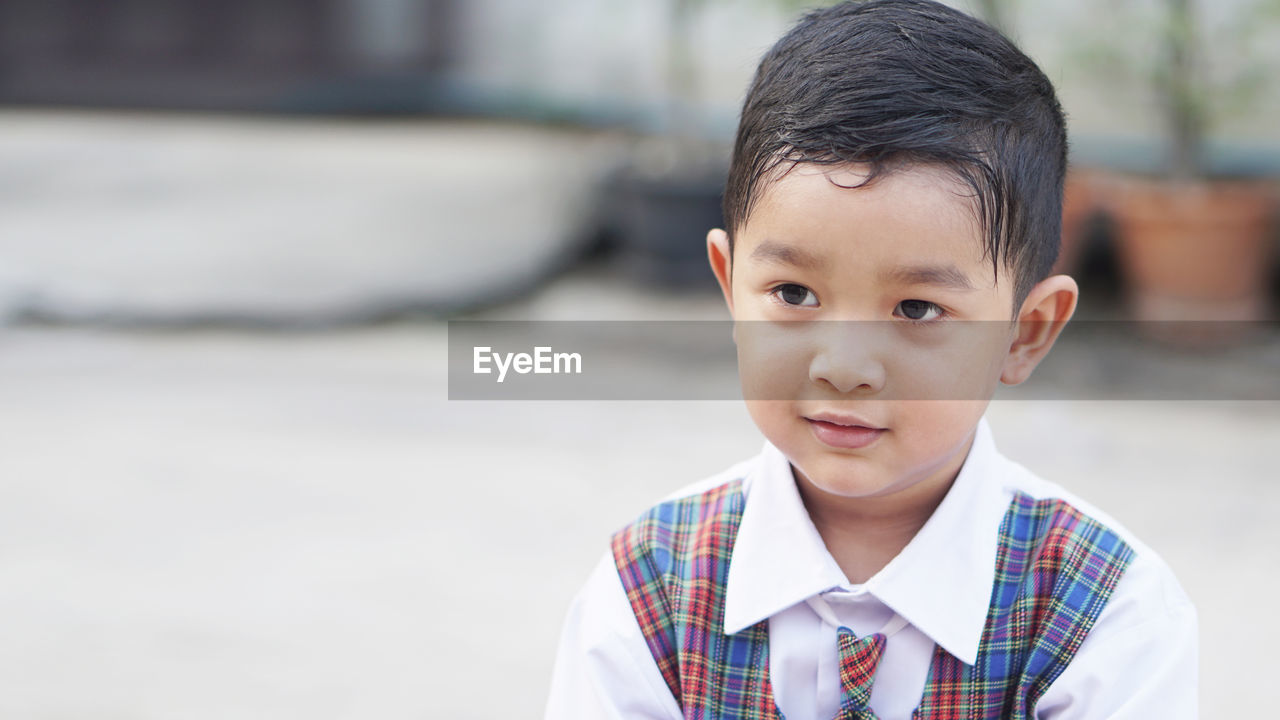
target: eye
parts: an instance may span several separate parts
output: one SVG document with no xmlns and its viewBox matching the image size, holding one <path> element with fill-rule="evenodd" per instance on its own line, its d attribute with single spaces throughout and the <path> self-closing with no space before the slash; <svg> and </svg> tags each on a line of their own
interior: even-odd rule
<svg viewBox="0 0 1280 720">
<path fill-rule="evenodd" d="M 801 285 L 793 283 L 784 283 L 772 289 L 769 293 L 778 298 L 785 304 L 795 306 L 817 306 L 818 302 L 815 294 L 807 288 Z"/>
<path fill-rule="evenodd" d="M 913 299 L 900 301 L 895 310 L 894 314 L 912 321 L 926 322 L 938 319 L 944 314 L 942 308 L 931 302 Z"/>
</svg>

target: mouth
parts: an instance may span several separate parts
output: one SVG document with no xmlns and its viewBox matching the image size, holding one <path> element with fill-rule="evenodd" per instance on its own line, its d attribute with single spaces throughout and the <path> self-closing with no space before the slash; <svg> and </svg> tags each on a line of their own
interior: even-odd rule
<svg viewBox="0 0 1280 720">
<path fill-rule="evenodd" d="M 844 449 L 858 449 L 866 447 L 877 441 L 889 429 L 876 426 L 862 419 L 850 416 L 836 415 L 822 413 L 804 417 L 816 439 L 830 447 Z"/>
</svg>

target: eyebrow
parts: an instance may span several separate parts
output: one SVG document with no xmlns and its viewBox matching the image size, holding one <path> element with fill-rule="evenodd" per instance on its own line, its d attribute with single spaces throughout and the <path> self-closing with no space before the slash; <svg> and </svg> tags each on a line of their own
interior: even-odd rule
<svg viewBox="0 0 1280 720">
<path fill-rule="evenodd" d="M 957 290 L 968 291 L 976 289 L 966 274 L 954 265 L 923 265 L 902 267 L 883 273 L 881 277 L 883 281 L 907 285 L 929 285 Z M 808 270 L 820 270 L 824 265 L 820 257 L 802 248 L 769 240 L 765 240 L 755 247 L 751 255 L 752 259 L 786 265 Z"/>
<path fill-rule="evenodd" d="M 958 290 L 974 290 L 974 286 L 963 272 L 953 265 L 943 266 L 911 266 L 896 269 L 883 274 L 883 279 L 905 285 L 931 285 Z"/>
<path fill-rule="evenodd" d="M 766 240 L 755 247 L 751 254 L 751 258 L 764 261 L 793 266 L 804 269 L 815 270 L 820 269 L 823 264 L 819 257 L 801 248 Z"/>
</svg>

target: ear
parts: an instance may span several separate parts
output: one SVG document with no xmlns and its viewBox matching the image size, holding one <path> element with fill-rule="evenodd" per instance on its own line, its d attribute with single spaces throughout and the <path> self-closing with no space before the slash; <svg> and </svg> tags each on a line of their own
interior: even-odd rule
<svg viewBox="0 0 1280 720">
<path fill-rule="evenodd" d="M 1049 351 L 1075 310 L 1079 293 L 1077 284 L 1070 276 L 1056 275 L 1047 278 L 1033 287 L 1022 304 L 1018 315 L 1016 333 L 1006 358 L 1000 379 L 1004 384 L 1015 385 L 1024 382 Z"/>
<path fill-rule="evenodd" d="M 731 285 L 731 263 L 728 234 L 723 229 L 715 228 L 709 231 L 706 238 L 708 255 L 711 268 L 718 282 L 729 309 L 731 316 L 733 313 L 733 299 Z"/>
</svg>

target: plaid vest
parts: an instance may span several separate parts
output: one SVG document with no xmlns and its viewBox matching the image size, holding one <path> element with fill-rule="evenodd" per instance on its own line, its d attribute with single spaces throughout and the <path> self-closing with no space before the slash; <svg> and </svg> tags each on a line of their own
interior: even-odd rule
<svg viewBox="0 0 1280 720">
<path fill-rule="evenodd" d="M 1003 519 L 990 606 L 975 664 L 968 666 L 937 645 L 915 720 L 963 720 L 1033 718 L 1036 702 L 1069 663 L 1093 625 L 1133 555 L 1132 549 L 1112 531 L 1058 499 L 1037 500 L 1018 492 Z M 662 503 L 613 536 L 612 551 L 629 600 L 656 664 L 686 718 L 782 719 L 773 698 L 769 676 L 767 620 L 732 635 L 723 634 L 724 594 L 730 559 L 744 504 L 741 479 L 697 495 Z"/>
</svg>

